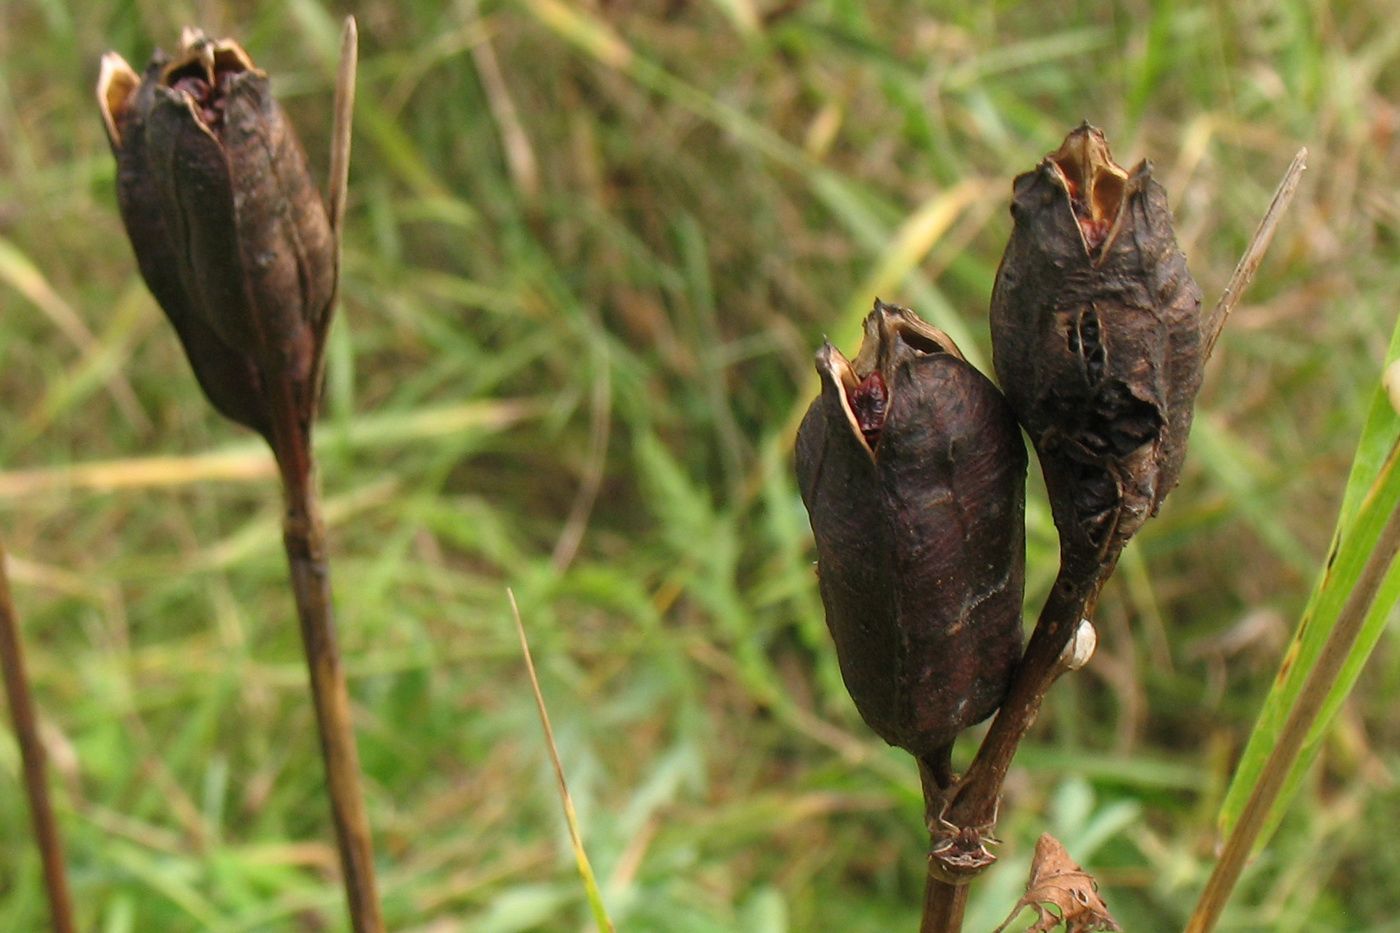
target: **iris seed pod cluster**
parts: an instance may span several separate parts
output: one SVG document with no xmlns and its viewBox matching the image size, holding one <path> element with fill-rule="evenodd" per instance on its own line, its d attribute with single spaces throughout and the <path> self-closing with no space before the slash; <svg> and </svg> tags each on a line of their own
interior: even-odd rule
<svg viewBox="0 0 1400 933">
<path fill-rule="evenodd" d="M 1021 650 L 1024 577 L 1024 490 L 1026 455 L 1016 421 L 997 387 L 965 360 L 949 337 L 908 310 L 878 302 L 864 323 L 864 340 L 854 361 L 828 343 L 816 354 L 822 389 L 800 425 L 796 447 L 796 469 L 801 494 L 810 516 L 817 549 L 819 586 L 843 678 L 861 716 L 880 737 L 922 759 L 943 785 L 951 781 L 948 758 L 957 733 L 990 715 L 1001 702 Z"/>
<path fill-rule="evenodd" d="M 956 734 L 997 710 L 1020 658 L 1024 560 L 1024 452 L 1017 423 L 1028 432 L 1041 461 L 1061 545 L 1060 602 L 1086 614 L 1128 540 L 1158 508 L 1179 477 L 1203 364 L 1200 291 L 1176 242 L 1165 193 L 1145 161 L 1129 172 L 1114 162 L 1102 132 L 1085 123 L 1013 187 L 1014 230 L 996 276 L 990 315 L 996 373 L 1006 396 L 966 362 L 948 337 L 907 310 L 875 302 L 858 355 L 850 362 L 828 342 L 816 356 L 823 389 L 798 429 L 797 477 L 815 536 L 821 597 L 846 685 L 866 723 L 885 740 L 918 756 L 942 788 L 952 783 L 949 755 Z M 1076 616 L 1050 622 L 1051 655 L 1033 638 L 1040 676 L 1019 715 L 1025 726 L 1057 670 L 1081 665 L 1092 648 L 1093 626 Z M 1077 630 L 1087 634 L 1064 659 L 1055 660 Z"/>
<path fill-rule="evenodd" d="M 236 41 L 210 39 L 197 30 L 187 30 L 175 58 L 158 51 L 140 76 L 115 52 L 104 56 L 98 89 L 99 104 L 117 165 L 117 190 L 121 214 L 144 280 L 177 331 L 203 391 L 220 413 L 272 439 L 266 392 L 272 384 L 295 386 L 302 420 L 309 420 L 315 400 L 320 354 L 336 288 L 337 256 L 329 219 L 292 126 L 270 92 L 268 79 Z"/>
<path fill-rule="evenodd" d="M 1061 542 L 1062 568 L 1086 578 L 1107 576 L 1126 542 L 1158 508 L 1179 477 L 1195 398 L 1202 378 L 1201 295 L 1175 239 L 1167 196 L 1146 160 L 1128 172 L 1114 162 L 1102 132 L 1086 123 L 1070 133 L 1060 148 L 1014 182 L 1012 209 L 1014 228 L 995 280 L 990 317 L 995 371 L 1006 396 L 1038 452 Z"/>
</svg>

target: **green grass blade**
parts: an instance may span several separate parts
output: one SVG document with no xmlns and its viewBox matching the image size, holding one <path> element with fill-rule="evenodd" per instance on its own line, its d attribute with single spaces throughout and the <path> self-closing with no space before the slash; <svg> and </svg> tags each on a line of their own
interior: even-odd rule
<svg viewBox="0 0 1400 933">
<path fill-rule="evenodd" d="M 615 929 L 604 905 L 592 867 L 583 845 L 575 811 L 563 771 L 546 706 L 542 695 L 524 627 L 513 592 L 508 591 L 517 631 L 554 771 L 566 819 L 571 844 L 595 924 L 600 933 L 615 933 Z"/>
<path fill-rule="evenodd" d="M 972 364 L 987 369 L 967 320 L 951 307 L 936 286 L 919 273 L 918 264 L 970 203 L 987 191 L 987 184 L 972 178 L 932 197 L 910 215 L 854 180 L 833 171 L 759 121 L 690 84 L 633 48 L 603 20 L 553 0 L 523 0 L 525 8 L 542 24 L 607 67 L 626 75 L 638 84 L 666 97 L 732 136 L 737 142 L 806 180 L 813 194 L 846 226 L 853 239 L 872 254 L 874 271 L 846 303 L 846 319 L 831 336 L 845 345 L 844 334 L 859 336 L 859 324 L 876 296 L 872 288 L 887 292 L 883 297 L 913 306 L 924 318 L 950 335 Z M 900 226 L 891 242 L 890 218 Z M 890 291 L 903 286 L 898 299 Z"/>
<path fill-rule="evenodd" d="M 1346 603 L 1381 540 L 1383 526 L 1400 503 L 1400 472 L 1390 454 L 1400 433 L 1400 421 L 1383 388 L 1377 386 L 1352 468 L 1329 554 L 1245 750 L 1220 812 L 1219 824 L 1223 836 L 1233 831 L 1293 708 L 1300 698 L 1305 680 L 1318 661 Z M 1263 845 L 1277 826 L 1302 777 L 1317 755 L 1321 742 L 1376 643 L 1400 591 L 1400 572 L 1392 566 L 1382 581 L 1359 632 L 1322 705 L 1272 807 L 1255 847 Z M 1388 358 L 1400 356 L 1400 323 L 1392 336 Z M 1390 563 L 1395 554 L 1377 556 Z"/>
</svg>

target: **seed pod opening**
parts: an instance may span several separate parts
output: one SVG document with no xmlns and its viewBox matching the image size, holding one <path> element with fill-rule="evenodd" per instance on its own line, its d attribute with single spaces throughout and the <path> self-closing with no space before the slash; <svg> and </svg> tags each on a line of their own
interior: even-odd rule
<svg viewBox="0 0 1400 933">
<path fill-rule="evenodd" d="M 965 360 L 951 340 L 910 311 L 878 302 L 865 321 L 865 339 L 853 362 L 828 343 L 816 355 L 823 389 L 804 417 L 797 439 L 796 466 L 800 490 L 811 519 L 817 549 L 819 586 L 844 681 L 866 723 L 885 740 L 930 761 L 943 773 L 956 734 L 990 715 L 1001 702 L 1021 650 L 1024 573 L 1024 502 L 1025 452 L 1015 420 L 997 388 Z"/>
<path fill-rule="evenodd" d="M 1175 239 L 1166 195 L 1146 160 L 1128 172 L 1114 162 L 1102 132 L 1086 123 L 1069 134 L 1061 148 L 1014 182 L 1012 208 L 1014 229 L 997 274 L 990 310 L 994 363 L 1000 385 L 1039 453 L 1061 542 L 1062 562 L 1088 575 L 1110 571 L 1123 545 L 1158 508 L 1179 477 L 1203 364 L 1200 325 L 1201 295 Z"/>
</svg>

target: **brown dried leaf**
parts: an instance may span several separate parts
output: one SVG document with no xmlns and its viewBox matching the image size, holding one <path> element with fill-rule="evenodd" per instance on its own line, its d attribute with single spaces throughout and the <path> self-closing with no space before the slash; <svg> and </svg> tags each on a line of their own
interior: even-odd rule
<svg viewBox="0 0 1400 933">
<path fill-rule="evenodd" d="M 1001 933 L 1025 906 L 1037 911 L 1037 920 L 1025 933 L 1046 933 L 1063 923 L 1066 933 L 1089 933 L 1121 930 L 1097 892 L 1097 885 L 1093 878 L 1071 859 L 1062 845 L 1051 834 L 1045 833 L 1038 840 L 1026 893 L 1016 904 L 1007 919 L 994 933 Z"/>
</svg>

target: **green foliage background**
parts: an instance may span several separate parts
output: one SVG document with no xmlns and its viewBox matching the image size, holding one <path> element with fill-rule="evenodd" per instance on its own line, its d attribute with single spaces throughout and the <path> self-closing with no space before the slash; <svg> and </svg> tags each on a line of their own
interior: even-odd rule
<svg viewBox="0 0 1400 933">
<path fill-rule="evenodd" d="M 1085 117 L 1105 129 L 1123 163 L 1150 155 L 1173 200 L 1183 247 L 1213 301 L 1295 149 L 1309 145 L 1311 171 L 1268 260 L 1209 368 L 1183 483 L 1125 558 L 1099 609 L 1100 653 L 1087 671 L 1058 685 L 1013 774 L 1002 810 L 1003 863 L 974 892 L 968 930 L 993 928 L 1018 896 L 1036 835 L 1050 828 L 1095 876 L 1125 929 L 1178 930 L 1208 869 L 1219 797 L 1324 550 L 1400 293 L 1400 22 L 1382 1 L 1056 5 L 834 0 L 485 0 L 323 3 L 10 0 L 0 17 L 0 519 L 54 766 L 75 888 L 86 928 L 103 932 L 343 930 L 315 738 L 280 545 L 277 495 L 266 454 L 201 399 L 174 338 L 137 276 L 115 207 L 113 168 L 92 92 L 101 53 L 113 48 L 137 65 L 191 22 L 238 38 L 273 76 L 317 166 L 323 166 L 339 18 L 360 17 L 362 60 L 343 290 L 320 446 L 340 611 L 390 927 L 423 933 L 577 930 L 588 923 L 504 593 L 513 586 L 531 636 L 587 843 L 613 918 L 624 931 L 914 930 L 923 875 L 921 809 L 913 764 L 866 732 L 841 688 L 816 595 L 807 522 L 788 472 L 792 431 L 815 386 L 810 355 L 824 333 L 848 349 L 874 295 L 917 308 L 986 363 L 985 307 L 1003 242 L 1009 185 Z M 1246 877 L 1227 930 L 1396 930 L 1399 658 L 1385 640 L 1279 836 Z M 39 931 L 46 921 L 12 740 L 0 732 L 0 930 Z M 1029 558 L 1032 613 L 1054 573 L 1054 530 L 1033 479 Z"/>
</svg>

